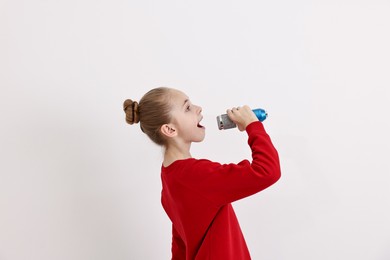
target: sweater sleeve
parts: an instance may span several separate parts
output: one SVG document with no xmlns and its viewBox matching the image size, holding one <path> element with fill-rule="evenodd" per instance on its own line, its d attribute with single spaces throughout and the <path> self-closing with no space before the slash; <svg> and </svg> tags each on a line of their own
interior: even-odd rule
<svg viewBox="0 0 390 260">
<path fill-rule="evenodd" d="M 252 151 L 252 162 L 244 160 L 236 164 L 222 164 L 205 160 L 194 160 L 191 164 L 185 178 L 182 179 L 184 185 L 189 189 L 219 206 L 235 201 L 254 194 L 265 189 L 275 183 L 281 177 L 279 159 L 277 151 L 274 147 L 270 138 L 266 132 L 262 123 L 258 121 L 247 126 L 246 131 L 248 134 L 248 143 Z"/>
</svg>

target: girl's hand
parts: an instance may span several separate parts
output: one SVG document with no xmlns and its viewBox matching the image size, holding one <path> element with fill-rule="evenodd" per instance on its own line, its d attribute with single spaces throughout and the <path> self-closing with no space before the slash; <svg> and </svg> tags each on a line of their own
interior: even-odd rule
<svg viewBox="0 0 390 260">
<path fill-rule="evenodd" d="M 254 113 L 249 106 L 246 105 L 242 107 L 237 107 L 230 109 L 227 110 L 227 114 L 231 120 L 235 123 L 240 131 L 244 131 L 249 124 L 253 122 L 258 121 L 258 119 Z"/>
</svg>

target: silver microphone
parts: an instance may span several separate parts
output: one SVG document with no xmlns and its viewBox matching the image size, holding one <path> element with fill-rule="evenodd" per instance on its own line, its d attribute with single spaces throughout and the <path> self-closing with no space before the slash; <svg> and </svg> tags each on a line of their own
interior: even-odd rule
<svg viewBox="0 0 390 260">
<path fill-rule="evenodd" d="M 236 128 L 236 124 L 232 121 L 230 119 L 228 115 L 227 114 L 223 114 L 218 116 L 217 117 L 217 122 L 219 130 L 226 129 Z M 252 110 L 260 121 L 262 122 L 263 121 L 268 117 L 268 113 L 263 109 L 259 108 L 258 109 L 254 109 Z"/>
</svg>

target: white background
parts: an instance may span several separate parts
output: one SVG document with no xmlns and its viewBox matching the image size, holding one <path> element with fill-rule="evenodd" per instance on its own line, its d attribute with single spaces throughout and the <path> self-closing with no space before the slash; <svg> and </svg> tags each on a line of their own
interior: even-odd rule
<svg viewBox="0 0 390 260">
<path fill-rule="evenodd" d="M 194 103 L 202 106 L 207 134 L 203 143 L 193 145 L 193 156 L 223 162 L 237 162 L 250 157 L 246 134 L 235 130 L 218 131 L 215 116 L 234 106 L 246 104 L 267 109 L 269 113 L 265 126 L 280 154 L 283 177 L 274 186 L 256 195 L 233 203 L 253 259 L 276 260 L 390 260 L 390 123 L 390 2 L 384 0 L 262 1 L 202 0 L 198 1 L 70 0 L 55 1 L 43 0 L 0 0 L 0 161 L 0 260 L 75 260 L 170 259 L 170 222 L 160 204 L 160 170 L 162 150 L 143 135 L 138 127 L 125 124 L 122 103 L 127 98 L 139 100 L 146 91 L 157 86 L 168 86 L 183 90 Z"/>
</svg>

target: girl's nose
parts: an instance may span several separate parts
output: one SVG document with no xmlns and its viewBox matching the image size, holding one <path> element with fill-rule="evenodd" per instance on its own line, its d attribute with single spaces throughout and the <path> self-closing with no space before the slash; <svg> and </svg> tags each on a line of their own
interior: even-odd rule
<svg viewBox="0 0 390 260">
<path fill-rule="evenodd" d="M 198 106 L 198 112 L 201 113 L 202 111 L 202 107 Z"/>
</svg>

